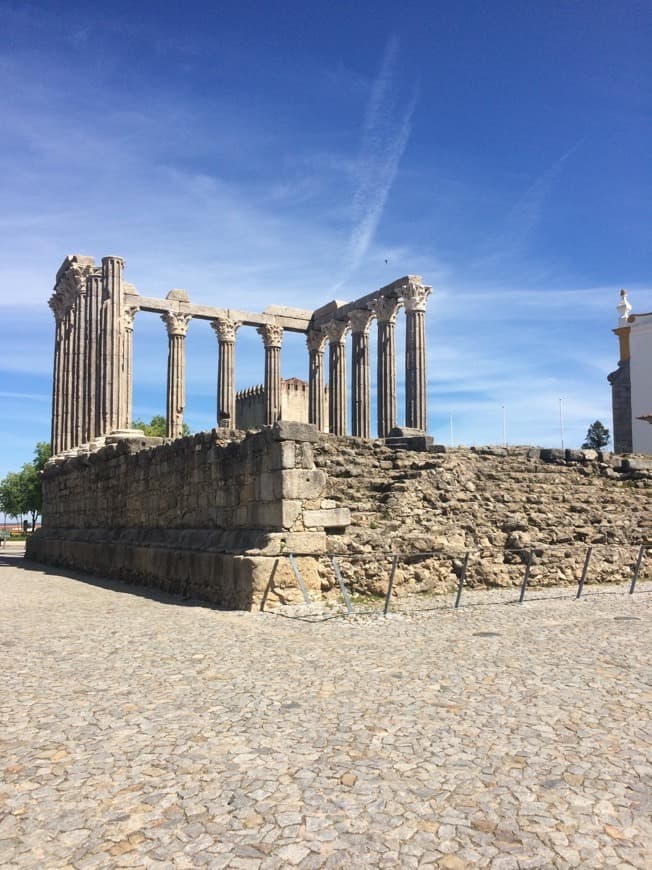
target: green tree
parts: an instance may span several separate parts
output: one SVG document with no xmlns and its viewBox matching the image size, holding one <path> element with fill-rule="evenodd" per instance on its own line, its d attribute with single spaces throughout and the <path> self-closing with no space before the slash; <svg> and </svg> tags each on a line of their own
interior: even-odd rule
<svg viewBox="0 0 652 870">
<path fill-rule="evenodd" d="M 26 463 L 19 472 L 10 472 L 0 483 L 0 504 L 3 511 L 17 519 L 29 513 L 33 532 L 42 507 L 42 490 L 40 473 L 50 457 L 50 445 L 44 442 L 38 442 L 35 448 L 35 458 L 33 462 Z"/>
<path fill-rule="evenodd" d="M 166 437 L 167 430 L 165 417 L 161 415 L 155 415 L 148 424 L 141 420 L 135 420 L 132 424 L 133 428 L 143 430 L 145 435 L 152 437 Z M 191 434 L 189 426 L 185 422 L 183 423 L 182 434 L 185 436 Z"/>
<path fill-rule="evenodd" d="M 582 449 L 591 449 L 600 450 L 609 444 L 610 438 L 610 432 L 598 419 L 588 427 L 584 443 L 582 445 Z"/>
</svg>

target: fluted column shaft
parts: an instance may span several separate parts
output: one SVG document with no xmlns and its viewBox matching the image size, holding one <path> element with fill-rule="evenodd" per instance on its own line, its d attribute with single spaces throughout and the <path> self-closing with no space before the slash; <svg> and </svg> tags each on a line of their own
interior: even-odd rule
<svg viewBox="0 0 652 870">
<path fill-rule="evenodd" d="M 373 312 L 365 310 L 354 310 L 350 314 L 352 337 L 352 368 L 351 389 L 352 435 L 357 437 L 370 438 L 370 373 L 369 350 L 369 327 Z"/>
<path fill-rule="evenodd" d="M 346 394 L 346 334 L 349 324 L 345 321 L 333 321 L 327 325 L 327 333 L 329 341 L 329 431 L 336 435 L 347 435 Z"/>
<path fill-rule="evenodd" d="M 406 426 L 425 431 L 427 427 L 427 385 L 425 323 L 425 312 L 426 302 L 432 288 L 421 285 L 408 285 L 403 292 L 406 315 L 405 377 L 406 383 Z"/>
<path fill-rule="evenodd" d="M 167 399 L 166 408 L 166 433 L 168 438 L 176 438 L 181 437 L 183 430 L 183 414 L 185 406 L 185 339 L 191 315 L 169 311 L 160 317 L 166 325 L 168 333 Z"/>
<path fill-rule="evenodd" d="M 396 392 L 395 325 L 399 303 L 397 299 L 380 296 L 376 301 L 374 307 L 378 323 L 377 384 L 377 413 L 378 437 L 385 438 L 397 424 Z"/>
<path fill-rule="evenodd" d="M 308 401 L 308 418 L 310 423 L 315 425 L 319 431 L 324 431 L 325 427 L 324 402 L 325 389 L 324 378 L 324 349 L 326 341 L 326 336 L 322 330 L 309 330 L 307 337 L 307 342 L 309 353 L 309 378 Z"/>
<path fill-rule="evenodd" d="M 86 342 L 86 287 L 84 282 L 80 289 L 80 293 L 74 305 L 75 319 L 73 357 L 73 412 L 72 429 L 73 435 L 72 446 L 77 446 L 84 442 L 86 411 L 85 380 L 86 355 L 87 351 Z"/>
<path fill-rule="evenodd" d="M 121 368 L 122 376 L 123 392 L 121 404 L 121 411 L 124 428 L 131 428 L 133 420 L 133 336 L 135 315 L 139 309 L 134 307 L 125 307 L 123 311 L 122 325 L 123 331 L 122 343 L 123 347 Z"/>
<path fill-rule="evenodd" d="M 282 327 L 276 324 L 265 324 L 257 328 L 257 332 L 262 336 L 265 349 L 265 378 L 264 382 L 265 392 L 265 425 L 271 425 L 281 418 L 281 384 L 280 351 L 282 343 L 283 331 Z"/>
<path fill-rule="evenodd" d="M 239 324 L 227 319 L 219 318 L 211 322 L 211 326 L 214 330 L 218 339 L 218 367 L 217 390 L 217 426 L 223 428 L 236 428 L 235 364 L 235 348 L 236 332 Z"/>
<path fill-rule="evenodd" d="M 62 450 L 69 450 L 72 445 L 72 410 L 73 376 L 74 334 L 74 311 L 70 307 L 66 312 L 64 317 L 62 346 L 63 350 L 63 386 L 62 407 L 61 432 Z"/>
<path fill-rule="evenodd" d="M 61 423 L 63 388 L 62 382 L 63 378 L 63 322 L 61 309 L 52 304 L 55 317 L 55 337 L 52 394 L 51 450 L 53 455 L 58 454 L 62 449 Z"/>
<path fill-rule="evenodd" d="M 96 436 L 96 384 L 98 341 L 98 327 L 97 322 L 98 304 L 101 293 L 101 276 L 90 274 L 86 281 L 85 330 L 85 337 L 86 347 L 83 376 L 84 405 L 85 411 L 82 434 L 82 439 L 85 443 Z"/>
<path fill-rule="evenodd" d="M 122 273 L 125 261 L 118 257 L 105 257 L 102 261 L 102 315 L 101 320 L 102 342 L 100 361 L 102 368 L 101 432 L 105 434 L 118 429 L 129 428 L 130 422 L 126 416 L 126 385 L 124 381 L 123 358 L 123 298 Z"/>
</svg>

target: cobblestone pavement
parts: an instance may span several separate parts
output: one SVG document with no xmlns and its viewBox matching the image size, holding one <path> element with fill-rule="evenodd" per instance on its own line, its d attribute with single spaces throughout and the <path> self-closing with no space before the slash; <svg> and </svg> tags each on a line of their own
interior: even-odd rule
<svg viewBox="0 0 652 870">
<path fill-rule="evenodd" d="M 650 639 L 652 584 L 645 583 L 633 598 L 617 588 L 604 595 L 588 586 L 586 599 L 575 603 L 572 590 L 533 591 L 524 605 L 509 604 L 515 593 L 468 593 L 463 610 L 444 609 L 441 599 L 429 613 L 344 618 L 306 609 L 286 609 L 281 615 L 229 613 L 145 594 L 119 584 L 83 583 L 71 576 L 45 572 L 6 551 L 0 552 L 1 686 L 0 777 L 0 864 L 4 867 L 227 867 L 231 868 L 412 867 L 647 867 L 652 866 L 650 718 Z"/>
</svg>

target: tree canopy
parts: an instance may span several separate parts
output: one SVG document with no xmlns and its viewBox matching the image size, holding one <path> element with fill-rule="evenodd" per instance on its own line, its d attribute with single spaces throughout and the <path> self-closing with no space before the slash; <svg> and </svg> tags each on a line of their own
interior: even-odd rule
<svg viewBox="0 0 652 870">
<path fill-rule="evenodd" d="M 584 443 L 582 445 L 582 449 L 591 449 L 600 450 L 608 445 L 611 436 L 609 431 L 598 419 L 588 427 Z"/>
<path fill-rule="evenodd" d="M 35 448 L 35 457 L 33 462 L 26 463 L 19 472 L 10 472 L 0 483 L 0 506 L 3 511 L 10 516 L 18 518 L 26 514 L 30 514 L 33 531 L 42 508 L 42 491 L 40 473 L 51 455 L 50 445 L 45 442 L 38 442 Z"/>
<path fill-rule="evenodd" d="M 151 437 L 166 437 L 167 428 L 166 423 L 166 418 L 162 415 L 154 415 L 149 423 L 146 423 L 142 420 L 135 420 L 132 424 L 133 428 L 143 430 L 144 434 Z M 185 436 L 191 434 L 189 426 L 185 422 L 183 423 L 182 434 Z"/>
</svg>

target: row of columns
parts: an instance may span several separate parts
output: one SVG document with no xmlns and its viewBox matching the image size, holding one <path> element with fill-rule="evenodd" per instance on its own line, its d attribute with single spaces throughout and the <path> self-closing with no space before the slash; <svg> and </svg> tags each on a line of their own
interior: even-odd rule
<svg viewBox="0 0 652 870">
<path fill-rule="evenodd" d="M 377 437 L 386 437 L 397 424 L 395 324 L 399 308 L 404 305 L 406 313 L 406 339 L 405 343 L 406 397 L 405 425 L 425 432 L 427 424 L 427 384 L 425 338 L 425 306 L 432 288 L 419 284 L 409 284 L 401 288 L 401 296 L 380 296 L 365 308 L 353 309 L 342 319 L 334 319 L 323 328 L 309 330 L 307 340 L 309 352 L 309 421 L 323 430 L 324 353 L 327 340 L 329 345 L 329 432 L 340 435 L 347 435 L 347 418 L 346 334 L 350 329 L 352 336 L 352 362 L 351 391 L 352 435 L 364 438 L 370 438 L 370 379 L 369 334 L 372 317 L 377 320 Z"/>
<path fill-rule="evenodd" d="M 51 304 L 56 322 L 53 392 L 52 445 L 56 454 L 116 430 L 130 428 L 132 416 L 133 319 L 139 308 L 126 305 L 122 274 L 125 262 L 119 257 L 105 257 L 99 270 L 90 258 L 69 257 L 60 271 Z M 358 308 L 347 306 L 344 314 L 323 326 L 306 331 L 309 356 L 309 420 L 320 430 L 339 435 L 347 435 L 346 335 L 352 332 L 351 410 L 353 436 L 370 438 L 370 360 L 369 335 L 372 318 L 377 320 L 377 435 L 384 438 L 397 425 L 395 327 L 399 307 L 406 310 L 406 427 L 425 431 L 427 419 L 425 337 L 425 305 L 432 288 L 410 282 L 390 295 L 380 295 Z M 167 436 L 175 439 L 182 434 L 185 399 L 185 338 L 192 315 L 170 310 L 161 315 L 168 334 L 167 403 Z M 221 428 L 236 428 L 235 376 L 235 341 L 239 323 L 225 317 L 211 320 L 218 342 L 217 423 Z M 265 424 L 272 424 L 281 416 L 281 379 L 280 356 L 284 328 L 270 321 L 257 327 L 265 347 Z M 329 385 L 328 420 L 324 412 L 324 357 L 326 341 L 329 345 Z M 188 299 L 183 291 L 172 291 L 168 299 Z"/>
<path fill-rule="evenodd" d="M 130 426 L 132 407 L 131 379 L 133 319 L 135 309 L 125 309 L 122 276 L 124 261 L 118 257 L 104 257 L 100 269 L 96 268 L 91 258 L 69 257 L 60 271 L 54 293 L 49 302 L 55 317 L 55 346 L 52 395 L 52 423 L 51 440 L 53 453 L 57 454 L 111 431 Z"/>
<path fill-rule="evenodd" d="M 402 298 L 380 296 L 368 309 L 353 309 L 344 320 L 333 320 L 323 329 L 308 331 L 307 340 L 309 355 L 309 421 L 322 431 L 326 429 L 324 413 L 324 353 L 327 340 L 329 345 L 329 380 L 328 431 L 341 435 L 347 434 L 346 335 L 350 329 L 352 336 L 352 366 L 351 391 L 352 435 L 364 438 L 370 438 L 370 395 L 371 389 L 369 335 L 371 320 L 376 317 L 378 329 L 377 376 L 377 429 L 379 437 L 386 437 L 397 424 L 395 326 L 399 308 L 403 305 L 406 311 L 406 405 L 405 422 L 407 427 L 425 431 L 427 424 L 427 388 L 425 342 L 425 306 L 431 288 L 420 285 L 409 285 L 402 289 Z M 219 428 L 235 428 L 235 340 L 239 323 L 221 318 L 210 322 L 218 340 L 217 418 Z M 176 438 L 181 431 L 184 400 L 180 384 L 184 379 L 183 343 L 188 321 L 180 328 L 177 315 L 163 315 L 170 337 L 168 376 L 168 436 Z M 281 378 L 280 357 L 283 335 L 282 327 L 269 322 L 256 328 L 265 346 L 264 390 L 265 398 L 265 422 L 268 426 L 280 418 Z"/>
</svg>

